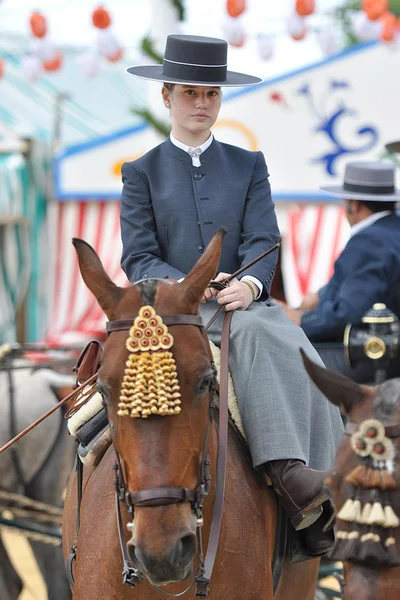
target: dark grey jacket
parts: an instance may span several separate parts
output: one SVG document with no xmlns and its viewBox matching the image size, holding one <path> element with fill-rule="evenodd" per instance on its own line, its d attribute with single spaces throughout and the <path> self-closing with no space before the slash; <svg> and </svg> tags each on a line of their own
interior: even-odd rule
<svg viewBox="0 0 400 600">
<path fill-rule="evenodd" d="M 232 273 L 273 245 L 279 240 L 279 234 L 270 189 L 266 164 L 262 152 L 252 152 L 214 140 L 210 146 L 201 156 L 201 167 L 193 167 L 191 157 L 184 151 L 176 147 L 169 138 L 164 142 L 133 162 L 125 163 L 122 168 L 123 188 L 121 199 L 121 230 L 123 246 L 122 267 L 131 281 L 147 278 L 168 277 L 178 279 L 185 276 L 195 264 L 214 233 L 221 227 L 227 228 L 218 272 Z M 263 299 L 268 297 L 278 254 L 274 252 L 243 273 L 257 278 L 264 284 Z"/>
</svg>

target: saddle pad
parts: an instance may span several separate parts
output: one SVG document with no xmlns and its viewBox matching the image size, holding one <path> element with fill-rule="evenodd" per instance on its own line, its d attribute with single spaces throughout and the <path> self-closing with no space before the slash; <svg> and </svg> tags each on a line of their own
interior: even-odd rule
<svg viewBox="0 0 400 600">
<path fill-rule="evenodd" d="M 91 399 L 72 415 L 68 420 L 68 427 L 69 433 L 73 436 L 75 436 L 78 429 L 86 423 L 93 417 L 102 410 L 103 406 L 102 402 L 102 398 L 99 392 L 96 392 Z M 86 386 L 82 391 L 83 395 L 87 389 Z"/>
<path fill-rule="evenodd" d="M 78 454 L 80 459 L 85 466 L 93 468 L 98 465 L 112 441 L 110 429 L 108 425 L 103 429 L 85 446 L 79 443 L 78 450 Z"/>
<path fill-rule="evenodd" d="M 101 395 L 97 392 L 94 396 L 75 413 L 68 421 L 68 428 L 71 435 L 76 436 L 76 431 L 102 410 L 103 407 Z M 231 375 L 229 373 L 228 382 L 228 404 L 230 415 L 235 425 L 245 440 L 247 439 L 244 430 L 237 400 L 235 393 Z M 217 370 L 217 378 L 219 383 L 220 371 L 220 349 L 214 344 L 210 342 L 213 357 Z"/>
<path fill-rule="evenodd" d="M 229 371 L 228 378 L 228 407 L 231 418 L 244 440 L 248 441 L 243 426 L 242 420 L 239 409 L 238 401 L 235 392 L 232 378 Z M 220 381 L 220 359 L 221 353 L 220 349 L 213 342 L 209 341 L 213 357 L 214 362 L 217 369 L 217 374 L 218 384 Z"/>
</svg>

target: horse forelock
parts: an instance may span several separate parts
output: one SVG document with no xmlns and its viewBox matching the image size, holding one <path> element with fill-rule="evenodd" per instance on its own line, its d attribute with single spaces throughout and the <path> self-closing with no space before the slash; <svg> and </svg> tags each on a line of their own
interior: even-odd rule
<svg viewBox="0 0 400 600">
<path fill-rule="evenodd" d="M 157 291 L 158 281 L 153 279 L 146 279 L 139 283 L 141 295 L 144 305 L 153 306 L 155 301 L 156 291 Z"/>
<path fill-rule="evenodd" d="M 375 415 L 379 420 L 384 421 L 389 417 L 393 416 L 397 409 L 400 409 L 400 378 L 389 380 L 382 384 L 378 390 L 374 403 Z"/>
</svg>

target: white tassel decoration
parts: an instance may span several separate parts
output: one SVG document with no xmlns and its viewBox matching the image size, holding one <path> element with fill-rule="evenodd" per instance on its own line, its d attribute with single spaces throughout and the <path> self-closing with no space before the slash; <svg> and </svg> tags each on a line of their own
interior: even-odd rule
<svg viewBox="0 0 400 600">
<path fill-rule="evenodd" d="M 388 547 L 396 544 L 396 541 L 394 537 L 389 537 L 385 542 L 385 546 Z"/>
<path fill-rule="evenodd" d="M 373 506 L 369 503 L 366 503 L 363 508 L 358 522 L 360 524 L 366 524 L 370 514 L 372 507 Z"/>
<path fill-rule="evenodd" d="M 350 499 L 347 499 L 337 516 L 340 519 L 344 521 L 351 522 L 353 521 L 353 513 L 354 509 L 353 509 L 355 501 L 349 498 Z"/>
<path fill-rule="evenodd" d="M 381 503 L 377 502 L 374 502 L 366 523 L 369 525 L 382 525 L 385 521 L 385 514 L 382 507 Z"/>
<path fill-rule="evenodd" d="M 383 527 L 388 528 L 396 528 L 400 525 L 400 521 L 390 505 L 386 505 L 384 508 L 384 513 L 385 519 L 383 523 L 382 522 Z"/>
</svg>

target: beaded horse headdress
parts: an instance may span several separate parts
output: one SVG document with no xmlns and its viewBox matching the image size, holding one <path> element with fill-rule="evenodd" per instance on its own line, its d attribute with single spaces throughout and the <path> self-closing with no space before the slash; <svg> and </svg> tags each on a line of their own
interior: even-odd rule
<svg viewBox="0 0 400 600">
<path fill-rule="evenodd" d="M 385 434 L 385 427 L 379 420 L 369 419 L 361 423 L 351 439 L 351 446 L 361 462 L 344 478 L 350 492 L 348 498 L 337 516 L 339 520 L 339 529 L 337 533 L 337 542 L 331 557 L 338 560 L 351 560 L 375 566 L 395 566 L 400 564 L 400 555 L 396 551 L 396 543 L 392 530 L 399 527 L 400 521 L 393 509 L 392 493 L 399 487 L 391 470 L 394 457 L 394 447 L 392 442 Z"/>
<path fill-rule="evenodd" d="M 133 418 L 146 418 L 152 415 L 168 416 L 180 413 L 181 396 L 174 356 L 169 350 L 173 344 L 173 339 L 162 319 L 151 306 L 144 306 L 140 310 L 131 328 L 125 345 L 130 352 L 126 365 L 121 389 L 118 415 L 129 416 Z"/>
</svg>

